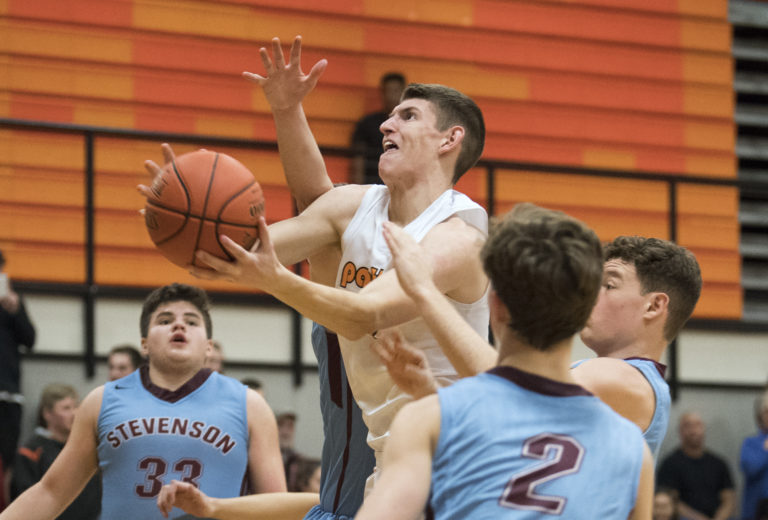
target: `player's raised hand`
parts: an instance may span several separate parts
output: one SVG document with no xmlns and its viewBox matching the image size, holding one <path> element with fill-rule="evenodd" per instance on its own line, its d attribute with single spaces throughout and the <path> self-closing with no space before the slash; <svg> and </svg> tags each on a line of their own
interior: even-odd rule
<svg viewBox="0 0 768 520">
<path fill-rule="evenodd" d="M 397 225 L 390 222 L 385 222 L 383 228 L 383 234 L 386 242 L 392 254 L 392 263 L 401 286 L 407 295 L 418 302 L 420 298 L 424 298 L 434 292 L 440 293 L 434 284 L 431 263 L 425 261 L 420 245 L 407 233 Z"/>
<path fill-rule="evenodd" d="M 164 485 L 161 489 L 157 501 L 157 505 L 164 517 L 168 518 L 171 511 L 174 507 L 178 507 L 187 513 L 196 517 L 209 517 L 213 514 L 211 498 L 206 495 L 193 485 L 188 483 L 172 480 L 170 484 Z"/>
<path fill-rule="evenodd" d="M 150 177 L 151 181 L 154 181 L 164 169 L 152 160 L 146 160 L 144 163 L 145 168 Z M 171 147 L 168 143 L 162 143 L 161 147 L 164 163 L 162 164 L 167 164 L 173 162 L 175 158 L 175 155 Z M 140 183 L 137 188 L 140 193 L 146 198 L 152 194 L 152 187 Z"/>
<path fill-rule="evenodd" d="M 323 59 L 317 62 L 307 75 L 301 71 L 301 36 L 296 36 L 291 47 L 289 63 L 285 62 L 279 38 L 272 38 L 272 58 L 266 48 L 262 47 L 259 51 L 266 72 L 266 76 L 250 72 L 243 72 L 243 76 L 248 80 L 258 83 L 262 88 L 273 112 L 292 108 L 299 104 L 303 99 L 314 87 L 327 66 L 327 60 Z"/>
<path fill-rule="evenodd" d="M 199 261 L 210 267 L 209 269 L 191 266 L 189 272 L 195 277 L 212 280 L 225 280 L 253 287 L 270 292 L 274 284 L 278 282 L 280 275 L 289 271 L 279 262 L 270 238 L 267 224 L 263 215 L 259 220 L 259 238 L 249 252 L 227 236 L 221 235 L 220 240 L 225 250 L 233 257 L 232 261 L 223 260 L 200 249 L 194 254 Z"/>
<path fill-rule="evenodd" d="M 418 399 L 425 396 L 436 392 L 438 387 L 437 383 L 430 369 L 426 356 L 423 351 L 412 347 L 404 340 L 400 332 L 396 328 L 379 331 L 371 347 L 385 365 L 392 379 L 402 390 Z"/>
</svg>

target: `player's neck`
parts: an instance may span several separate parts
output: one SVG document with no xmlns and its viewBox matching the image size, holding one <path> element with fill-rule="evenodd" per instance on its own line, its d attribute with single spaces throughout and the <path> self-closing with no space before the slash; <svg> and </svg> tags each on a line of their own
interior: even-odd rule
<svg viewBox="0 0 768 520">
<path fill-rule="evenodd" d="M 663 339 L 656 341 L 652 341 L 646 338 L 639 338 L 638 340 L 622 347 L 599 356 L 617 359 L 638 358 L 644 358 L 653 360 L 659 362 L 663 354 L 667 344 Z"/>
<path fill-rule="evenodd" d="M 389 215 L 389 220 L 401 226 L 405 226 L 419 216 L 425 210 L 443 193 L 453 186 L 445 175 L 433 174 L 435 175 L 425 175 L 414 182 L 409 184 L 395 183 L 387 186 L 390 194 Z"/>
<path fill-rule="evenodd" d="M 577 384 L 570 371 L 572 338 L 568 338 L 544 351 L 533 348 L 511 339 L 500 347 L 499 366 L 511 366 L 520 370 L 556 381 L 573 384 Z"/>
<path fill-rule="evenodd" d="M 175 367 L 173 371 L 163 370 L 156 366 L 153 366 L 150 362 L 149 369 L 149 378 L 152 383 L 157 386 L 171 391 L 175 391 L 182 386 L 194 376 L 203 367 L 193 367 L 182 371 Z"/>
</svg>

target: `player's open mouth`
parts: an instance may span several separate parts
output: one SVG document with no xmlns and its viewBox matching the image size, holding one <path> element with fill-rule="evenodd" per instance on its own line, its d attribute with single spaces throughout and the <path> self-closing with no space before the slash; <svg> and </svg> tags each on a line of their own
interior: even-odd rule
<svg viewBox="0 0 768 520">
<path fill-rule="evenodd" d="M 172 336 L 171 341 L 172 344 L 181 345 L 183 345 L 187 343 L 185 335 L 180 333 L 177 333 Z"/>
<path fill-rule="evenodd" d="M 398 147 L 393 141 L 386 139 L 383 142 L 383 147 L 384 153 L 386 153 L 392 150 L 394 150 L 398 149 Z"/>
</svg>

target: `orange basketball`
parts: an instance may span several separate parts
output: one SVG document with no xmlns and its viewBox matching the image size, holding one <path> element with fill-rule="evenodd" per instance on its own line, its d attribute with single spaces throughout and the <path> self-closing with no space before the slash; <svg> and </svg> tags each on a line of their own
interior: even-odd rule
<svg viewBox="0 0 768 520">
<path fill-rule="evenodd" d="M 194 257 L 195 250 L 201 249 L 223 259 L 232 259 L 221 244 L 219 237 L 224 234 L 248 250 L 254 244 L 258 236 L 258 219 L 264 212 L 264 199 L 262 189 L 249 170 L 237 160 L 227 155 L 206 150 L 198 150 L 178 157 L 164 167 L 162 173 L 155 178 L 151 187 L 152 195 L 148 197 L 145 209 L 145 223 L 152 240 L 163 255 L 175 264 L 184 267 L 191 265 L 202 266 Z"/>
</svg>

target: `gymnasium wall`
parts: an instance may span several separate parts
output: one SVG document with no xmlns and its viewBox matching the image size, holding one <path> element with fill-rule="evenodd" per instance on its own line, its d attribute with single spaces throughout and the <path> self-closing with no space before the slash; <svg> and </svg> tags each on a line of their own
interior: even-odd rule
<svg viewBox="0 0 768 520">
<path fill-rule="evenodd" d="M 0 5 L 0 117 L 218 136 L 274 140 L 274 128 L 263 94 L 239 76 L 242 70 L 262 71 L 257 49 L 277 35 L 287 44 L 298 33 L 305 38 L 304 69 L 322 57 L 329 60 L 329 68 L 305 106 L 312 127 L 321 145 L 346 147 L 356 118 L 376 107 L 378 78 L 384 71 L 402 70 L 411 81 L 445 83 L 468 93 L 483 108 L 489 132 L 484 158 L 729 178 L 735 178 L 732 75 L 727 0 L 547 0 L 344 1 L 178 0 L 1 0 Z M 8 252 L 10 274 L 22 280 L 82 282 L 85 275 L 83 204 L 84 145 L 80 136 L 0 129 L 0 246 Z M 96 137 L 96 280 L 97 284 L 153 286 L 172 280 L 192 281 L 155 252 L 137 213 L 143 202 L 133 187 L 146 179 L 141 162 L 160 156 L 157 143 Z M 497 213 L 524 199 L 566 211 L 588 222 L 605 240 L 622 233 L 667 237 L 669 196 L 667 183 L 500 170 L 497 179 Z M 682 184 L 677 191 L 678 241 L 698 254 L 706 283 L 696 317 L 738 319 L 741 315 L 740 259 L 738 251 L 737 191 L 733 188 Z M 247 163 L 265 190 L 270 221 L 290 217 L 292 209 L 276 153 L 265 151 L 223 149 Z M 475 168 L 458 187 L 485 203 L 486 173 Z M 347 159 L 328 158 L 328 170 L 335 181 L 347 180 Z M 205 287 L 236 291 L 233 286 L 205 283 Z M 193 147 L 176 145 L 177 153 Z"/>
</svg>

